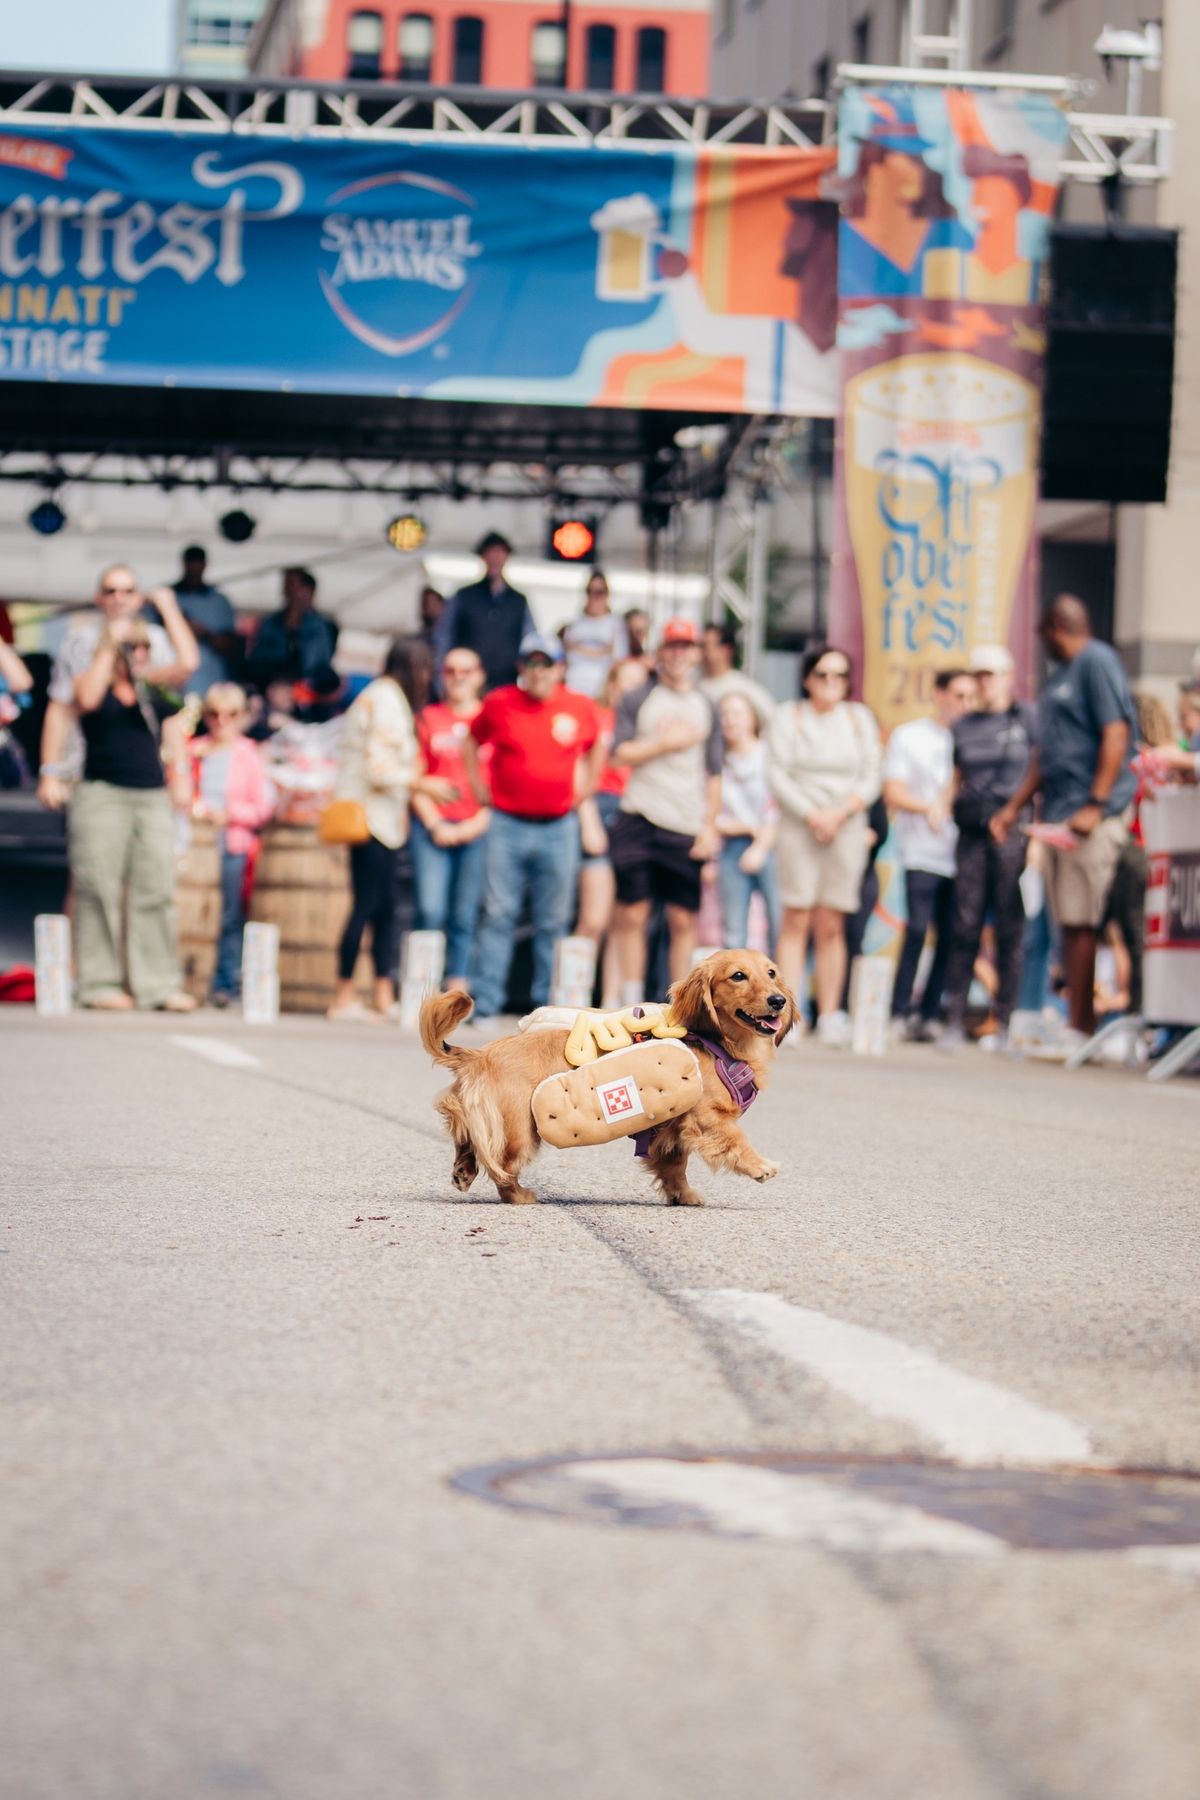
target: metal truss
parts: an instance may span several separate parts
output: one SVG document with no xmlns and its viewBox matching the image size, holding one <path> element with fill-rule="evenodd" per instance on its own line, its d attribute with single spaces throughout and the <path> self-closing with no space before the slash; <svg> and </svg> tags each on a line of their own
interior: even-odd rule
<svg viewBox="0 0 1200 1800">
<path fill-rule="evenodd" d="M 165 129 L 200 134 L 242 133 L 286 138 L 517 141 L 566 145 L 670 149 L 677 146 L 811 147 L 831 135 L 834 111 L 826 101 L 721 101 L 642 95 L 622 96 L 549 90 L 517 91 L 366 82 L 333 84 L 286 81 L 208 82 L 0 72 L 0 124 L 135 130 Z"/>
<path fill-rule="evenodd" d="M 55 495 L 79 483 L 100 487 L 153 488 L 167 494 L 179 489 L 226 489 L 239 493 L 337 494 L 414 501 L 433 498 L 493 501 L 541 501 L 606 507 L 640 503 L 646 498 L 641 464 L 616 467 L 577 465 L 550 469 L 498 460 L 485 466 L 412 460 L 379 462 L 346 457 L 248 455 L 233 449 L 191 455 L 160 455 L 142 452 L 34 452 L 0 450 L 0 481 L 42 487 Z M 673 502 L 690 498 L 685 479 L 675 478 L 663 494 Z"/>
<path fill-rule="evenodd" d="M 227 83 L 0 72 L 0 125 L 171 131 L 209 135 L 250 133 L 286 139 L 504 141 L 650 150 L 680 146 L 807 147 L 834 141 L 836 106 L 827 100 L 723 101 L 532 90 L 516 92 L 360 82 L 337 84 L 272 81 Z M 1062 166 L 1063 180 L 1097 185 L 1118 176 L 1140 186 L 1160 182 L 1171 173 L 1172 122 L 1163 118 L 1072 111 L 1068 112 L 1070 150 Z M 1059 77 L 1006 75 L 964 70 L 841 65 L 839 83 L 894 82 L 1035 90 L 1073 99 L 1082 85 Z"/>
</svg>

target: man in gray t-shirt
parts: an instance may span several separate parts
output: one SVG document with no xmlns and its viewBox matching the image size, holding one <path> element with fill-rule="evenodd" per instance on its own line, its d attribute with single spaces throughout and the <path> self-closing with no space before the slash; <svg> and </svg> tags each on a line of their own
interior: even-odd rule
<svg viewBox="0 0 1200 1800">
<path fill-rule="evenodd" d="M 1063 954 L 1072 1028 L 1090 1036 L 1095 1028 L 1094 997 L 1095 958 L 1101 923 L 1121 852 L 1127 840 L 1126 814 L 1137 784 L 1129 762 L 1138 742 L 1136 713 L 1124 672 L 1114 650 L 1093 638 L 1087 609 L 1077 597 L 1065 594 L 1057 597 L 1043 618 L 1041 632 L 1048 651 L 1059 666 L 1049 676 L 1039 705 L 1036 750 L 1027 776 L 1013 796 L 991 820 L 991 832 L 1002 843 L 1033 795 L 1041 791 L 1045 822 L 1064 827 L 1067 842 L 1045 844 L 1045 875 L 1048 898 L 1063 935 Z"/>
<path fill-rule="evenodd" d="M 632 771 L 609 840 L 617 893 L 613 930 L 621 976 L 621 1005 L 635 1004 L 644 998 L 647 928 L 653 901 L 663 903 L 670 938 L 669 959 L 671 980 L 680 980 L 689 972 L 695 946 L 703 864 L 719 851 L 716 821 L 720 806 L 721 732 L 713 707 L 696 688 L 700 636 L 693 621 L 676 617 L 664 627 L 654 678 L 622 699 L 616 716 L 612 762 Z"/>
</svg>

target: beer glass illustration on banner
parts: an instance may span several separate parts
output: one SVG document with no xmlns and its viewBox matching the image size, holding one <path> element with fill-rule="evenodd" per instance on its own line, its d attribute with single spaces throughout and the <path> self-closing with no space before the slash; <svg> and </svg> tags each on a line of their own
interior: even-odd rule
<svg viewBox="0 0 1200 1800">
<path fill-rule="evenodd" d="M 972 356 L 939 354 L 903 357 L 850 378 L 845 389 L 844 475 L 849 526 L 861 597 L 864 638 L 864 698 L 886 728 L 914 712 L 935 669 L 963 662 L 973 644 L 1008 642 L 1016 589 L 1024 567 L 1036 499 L 1038 391 L 1026 378 Z"/>
<path fill-rule="evenodd" d="M 611 199 L 590 218 L 599 239 L 596 279 L 596 294 L 599 299 L 636 302 L 646 300 L 652 292 L 654 244 L 660 240 L 662 219 L 658 208 L 648 195 L 639 193 Z"/>
</svg>

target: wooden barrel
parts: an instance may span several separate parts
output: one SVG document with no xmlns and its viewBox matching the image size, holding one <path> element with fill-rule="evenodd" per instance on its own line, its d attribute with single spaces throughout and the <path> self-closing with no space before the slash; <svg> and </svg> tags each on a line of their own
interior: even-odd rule
<svg viewBox="0 0 1200 1800">
<path fill-rule="evenodd" d="M 220 851 L 217 831 L 211 823 L 196 821 L 191 824 L 187 850 L 177 858 L 175 900 L 177 946 L 184 989 L 200 1002 L 207 1000 L 211 987 L 221 920 Z"/>
<path fill-rule="evenodd" d="M 279 969 L 281 1011 L 317 1013 L 325 1011 L 333 999 L 337 977 L 337 949 L 351 906 L 348 854 L 345 847 L 322 845 L 312 825 L 276 823 L 266 828 L 256 870 L 249 915 L 252 920 L 278 925 L 280 936 Z M 370 970 L 361 956 L 357 973 L 359 991 L 370 992 Z"/>
</svg>

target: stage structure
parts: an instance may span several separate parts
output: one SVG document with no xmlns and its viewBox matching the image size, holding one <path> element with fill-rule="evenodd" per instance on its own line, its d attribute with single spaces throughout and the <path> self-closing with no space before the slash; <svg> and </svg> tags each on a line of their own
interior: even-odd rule
<svg viewBox="0 0 1200 1800">
<path fill-rule="evenodd" d="M 418 498 L 427 493 L 541 496 L 549 503 L 636 503 L 651 534 L 684 502 L 713 501 L 713 597 L 746 621 L 751 666 L 761 644 L 768 494 L 788 478 L 795 435 L 837 410 L 835 116 L 824 102 L 762 104 L 299 83 L 204 84 L 11 74 L 0 76 L 0 372 L 5 388 L 0 478 L 63 482 L 133 478 L 155 483 L 301 489 L 319 483 Z M 1167 122 L 1066 114 L 1060 179 L 1153 182 L 1167 171 Z M 1068 83 L 845 68 L 843 88 L 888 77 L 958 89 L 1033 88 L 1065 110 Z"/>
</svg>

